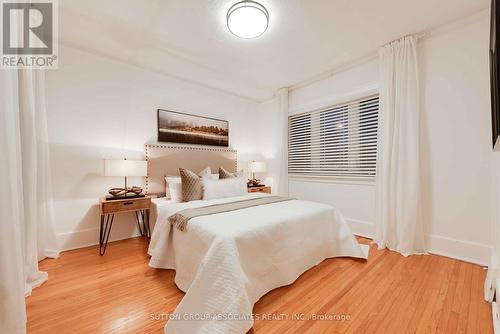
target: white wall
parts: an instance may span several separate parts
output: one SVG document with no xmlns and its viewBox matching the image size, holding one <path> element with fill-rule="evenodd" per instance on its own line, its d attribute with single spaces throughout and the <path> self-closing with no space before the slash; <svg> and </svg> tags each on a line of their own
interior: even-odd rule
<svg viewBox="0 0 500 334">
<path fill-rule="evenodd" d="M 429 181 L 424 184 L 424 217 L 428 224 L 427 228 L 430 235 L 465 241 L 461 248 L 469 252 L 478 251 L 468 256 L 476 258 L 484 256 L 484 263 L 488 262 L 489 256 L 488 250 L 479 247 L 492 245 L 491 166 L 491 119 L 489 77 L 489 18 L 485 16 L 477 21 L 439 32 L 422 43 L 419 58 L 421 69 L 422 105 L 424 113 L 422 135 L 422 164 L 424 178 Z M 433 247 L 442 247 L 439 243 Z M 434 240 L 435 243 L 445 240 Z"/>
<path fill-rule="evenodd" d="M 103 176 L 103 159 L 108 158 L 143 159 L 143 145 L 147 142 L 156 140 L 156 108 L 163 108 L 228 120 L 230 124 L 230 145 L 239 151 L 239 157 L 249 159 L 257 152 L 258 147 L 252 127 L 252 122 L 257 115 L 257 103 L 120 62 L 68 47 L 62 46 L 60 50 L 59 70 L 47 71 L 47 106 L 51 161 L 53 170 L 56 228 L 62 249 L 74 248 L 98 243 L 98 198 L 104 195 L 109 187 L 122 184 L 122 178 L 107 178 Z M 120 214 L 115 220 L 110 239 L 114 240 L 129 237 L 136 233 L 132 214 Z M 128 183 L 142 184 L 142 179 L 134 179 Z"/>
<path fill-rule="evenodd" d="M 492 167 L 492 196 L 493 218 L 493 227 L 492 231 L 493 239 L 493 250 L 492 265 L 498 268 L 500 267 L 500 152 L 492 152 L 492 158 L 493 162 Z M 500 272 L 497 272 L 497 275 L 500 275 Z"/>
<path fill-rule="evenodd" d="M 278 177 L 278 170 L 280 166 L 280 159 L 277 158 L 280 150 L 279 146 L 281 141 L 276 130 L 279 119 L 279 97 L 275 96 L 274 98 L 268 101 L 261 103 L 258 108 L 258 121 L 259 125 L 256 131 L 258 135 L 258 145 L 260 149 L 261 157 L 267 164 L 267 173 L 256 175 L 256 177 L 262 179 L 262 183 L 272 187 L 273 191 L 276 189 L 274 188 L 275 181 Z"/>
<path fill-rule="evenodd" d="M 430 250 L 436 253 L 479 263 L 487 263 L 490 255 L 492 220 L 490 118 L 488 45 L 489 37 L 489 18 L 485 14 L 471 20 L 467 20 L 434 31 L 432 35 L 419 43 L 420 76 L 422 91 L 422 157 L 424 201 L 424 214 Z M 354 232 L 363 235 L 370 235 L 373 227 L 375 197 L 373 184 L 318 183 L 290 180 L 290 196 L 329 203 L 340 209 L 348 219 Z M 324 106 L 358 95 L 364 91 L 371 91 L 378 83 L 378 61 L 374 59 L 321 81 L 292 91 L 290 97 L 290 109 L 292 113 Z"/>
</svg>

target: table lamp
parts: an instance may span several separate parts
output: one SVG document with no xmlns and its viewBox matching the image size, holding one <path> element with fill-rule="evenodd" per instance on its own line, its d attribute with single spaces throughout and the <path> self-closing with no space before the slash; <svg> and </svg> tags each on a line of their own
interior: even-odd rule
<svg viewBox="0 0 500 334">
<path fill-rule="evenodd" d="M 112 188 L 108 191 L 111 196 L 106 197 L 109 199 L 122 199 L 129 198 L 142 197 L 146 196 L 142 192 L 142 188 L 134 186 L 130 188 L 127 187 L 127 177 L 140 177 L 147 176 L 147 161 L 139 160 L 131 160 L 124 159 L 120 160 L 105 160 L 105 176 L 119 176 L 124 177 L 124 188 Z"/>
<path fill-rule="evenodd" d="M 261 186 L 260 181 L 259 179 L 256 179 L 256 173 L 262 173 L 266 172 L 267 168 L 266 167 L 266 163 L 262 161 L 253 161 L 249 163 L 249 171 L 253 174 L 253 178 L 248 180 L 248 181 L 247 185 L 250 187 L 254 187 Z"/>
</svg>

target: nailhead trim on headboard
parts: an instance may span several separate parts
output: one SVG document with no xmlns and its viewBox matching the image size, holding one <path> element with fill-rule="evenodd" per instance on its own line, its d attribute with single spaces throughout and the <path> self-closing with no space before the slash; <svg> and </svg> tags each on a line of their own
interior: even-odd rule
<svg viewBox="0 0 500 334">
<path fill-rule="evenodd" d="M 183 145 L 161 144 L 145 144 L 145 157 L 148 162 L 150 158 L 148 148 L 161 148 L 170 149 L 193 150 L 203 151 L 222 152 L 227 152 L 236 153 L 236 156 L 234 169 L 236 172 L 238 164 L 237 155 L 237 151 L 233 149 L 229 148 L 225 148 L 206 146 L 193 146 Z M 146 193 L 149 194 L 149 186 L 148 177 L 146 177 Z M 149 174 L 149 165 L 148 163 L 148 176 Z"/>
</svg>

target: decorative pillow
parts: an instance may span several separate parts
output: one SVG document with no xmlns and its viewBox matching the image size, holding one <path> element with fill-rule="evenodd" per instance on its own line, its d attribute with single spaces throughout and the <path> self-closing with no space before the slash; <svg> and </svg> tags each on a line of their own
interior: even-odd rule
<svg viewBox="0 0 500 334">
<path fill-rule="evenodd" d="M 170 199 L 173 202 L 182 202 L 182 195 L 181 176 L 165 176 L 166 185 L 166 189 L 165 194 L 166 199 Z M 199 171 L 198 175 L 203 178 L 218 179 L 220 175 L 211 173 L 211 168 L 208 166 L 200 172 Z"/>
<path fill-rule="evenodd" d="M 166 186 L 166 198 L 171 200 L 173 202 L 181 202 L 182 200 L 182 195 L 181 178 L 178 176 L 167 176 L 166 178 L 165 176 Z"/>
<path fill-rule="evenodd" d="M 247 195 L 247 190 L 246 179 L 239 177 L 235 177 L 231 178 L 218 180 L 203 179 L 203 185 L 204 189 L 203 194 L 203 200 L 231 197 Z"/>
<path fill-rule="evenodd" d="M 204 179 L 206 178 L 211 179 L 219 179 L 219 175 L 218 173 L 212 174 L 211 167 L 207 166 L 205 169 L 198 173 L 198 175 Z"/>
<path fill-rule="evenodd" d="M 197 200 L 201 200 L 203 196 L 202 182 L 200 177 L 195 173 L 191 171 L 186 169 L 180 168 L 179 170 L 181 179 L 182 195 L 182 201 L 187 202 Z"/>
<path fill-rule="evenodd" d="M 208 167 L 207 167 L 198 173 L 198 176 L 203 177 L 210 177 L 212 175 L 211 168 L 209 165 Z"/>
<path fill-rule="evenodd" d="M 219 179 L 224 179 L 241 177 L 243 176 L 243 172 L 242 170 L 235 172 L 237 173 L 232 173 L 221 167 L 219 167 Z"/>
</svg>

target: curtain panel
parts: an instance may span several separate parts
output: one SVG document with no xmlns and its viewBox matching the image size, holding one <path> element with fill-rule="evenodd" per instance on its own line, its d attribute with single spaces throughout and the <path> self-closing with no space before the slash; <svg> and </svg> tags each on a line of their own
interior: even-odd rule
<svg viewBox="0 0 500 334">
<path fill-rule="evenodd" d="M 415 36 L 408 36 L 390 43 L 379 50 L 380 70 L 380 105 L 377 167 L 375 241 L 381 249 L 386 247 L 392 250 L 397 251 L 406 256 L 414 254 L 422 254 L 426 252 L 421 209 L 419 138 L 420 134 L 420 105 L 417 48 L 417 40 Z"/>
<path fill-rule="evenodd" d="M 6 70 L 0 72 L 1 78 L 0 153 L 4 160 L 0 169 L 0 177 L 3 190 L 0 195 L 0 333 L 26 333 L 25 297 L 31 293 L 32 289 L 42 284 L 48 278 L 47 273 L 39 271 L 38 262 L 46 257 L 58 257 L 58 249 L 53 225 L 51 177 L 45 104 L 44 73 L 39 70 Z"/>
<path fill-rule="evenodd" d="M 26 332 L 26 327 L 24 269 L 23 251 L 21 229 L 23 209 L 22 204 L 22 173 L 20 153 L 19 119 L 17 71 L 0 71 L 0 153 L 3 159 L 0 170 L 0 183 L 2 187 L 0 194 L 0 333 L 10 333 L 17 334 Z"/>
</svg>

